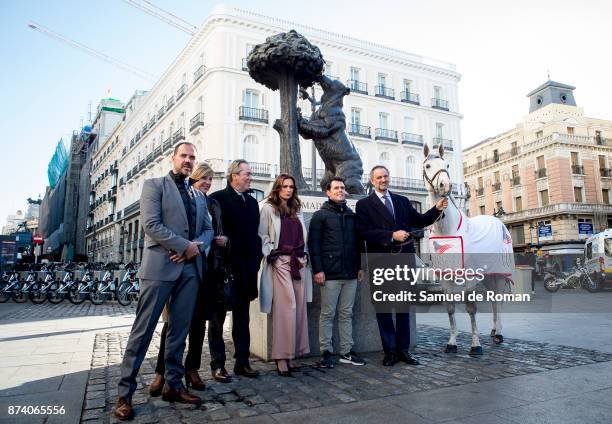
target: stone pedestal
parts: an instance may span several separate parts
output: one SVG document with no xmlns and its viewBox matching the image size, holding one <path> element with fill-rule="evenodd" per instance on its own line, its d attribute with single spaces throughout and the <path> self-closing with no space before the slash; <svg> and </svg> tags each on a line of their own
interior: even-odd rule
<svg viewBox="0 0 612 424">
<path fill-rule="evenodd" d="M 370 290 L 367 282 L 361 282 L 358 286 L 354 309 L 353 324 L 353 331 L 354 349 L 358 352 L 378 351 L 382 349 L 374 308 L 370 300 Z M 272 322 L 271 315 L 261 313 L 259 307 L 259 300 L 257 299 L 250 304 L 250 315 L 251 353 L 265 360 L 270 360 L 272 341 Z M 317 284 L 313 284 L 313 302 L 308 304 L 308 324 L 311 355 L 319 355 L 319 340 L 320 288 Z M 303 210 L 307 227 L 313 215 L 327 199 L 323 193 L 309 192 L 299 195 L 303 202 Z M 411 348 L 416 347 L 416 319 L 414 314 L 411 314 Z M 338 354 L 338 342 L 337 319 L 334 325 L 334 350 Z M 360 197 L 353 196 L 347 202 L 354 211 L 356 202 Z"/>
</svg>

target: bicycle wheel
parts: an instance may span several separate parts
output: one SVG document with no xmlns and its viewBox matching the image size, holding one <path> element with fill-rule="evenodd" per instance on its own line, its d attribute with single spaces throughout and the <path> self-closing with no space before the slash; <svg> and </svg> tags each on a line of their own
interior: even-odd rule
<svg viewBox="0 0 612 424">
<path fill-rule="evenodd" d="M 92 304 L 97 305 L 101 305 L 105 302 L 106 298 L 106 293 L 102 292 L 103 288 L 104 290 L 105 284 L 101 282 L 94 284 L 94 286 L 89 294 L 89 298 Z"/>
<path fill-rule="evenodd" d="M 14 287 L 12 294 L 12 296 L 13 300 L 17 303 L 23 303 L 27 301 L 29 296 L 28 295 L 28 290 L 23 288 L 21 284 L 21 282 L 19 285 Z"/>
<path fill-rule="evenodd" d="M 42 283 L 38 282 L 32 285 L 29 292 L 30 301 L 35 304 L 41 304 L 45 302 L 46 298 L 46 292 L 42 290 Z"/>
<path fill-rule="evenodd" d="M 47 291 L 47 295 L 46 295 L 48 303 L 57 304 L 61 303 L 64 299 L 64 294 L 60 292 L 60 287 L 59 283 L 56 282 L 51 284 Z"/>
<path fill-rule="evenodd" d="M 117 288 L 116 292 L 116 296 L 117 302 L 123 306 L 127 306 L 131 304 L 132 301 L 129 293 L 132 286 L 131 282 L 122 282 Z"/>
<path fill-rule="evenodd" d="M 1 282 L 0 283 L 0 303 L 4 303 L 8 301 L 11 298 L 12 294 L 12 290 L 9 289 L 10 283 L 7 281 L 3 281 Z"/>
<path fill-rule="evenodd" d="M 86 300 L 88 293 L 84 291 L 87 284 L 82 282 L 80 282 L 72 286 L 68 294 L 68 298 L 71 303 L 76 304 L 80 304 Z"/>
</svg>

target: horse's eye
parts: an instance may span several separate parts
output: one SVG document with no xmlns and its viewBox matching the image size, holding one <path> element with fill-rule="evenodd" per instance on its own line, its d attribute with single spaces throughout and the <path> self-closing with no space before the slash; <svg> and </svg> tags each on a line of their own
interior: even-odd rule
<svg viewBox="0 0 612 424">
<path fill-rule="evenodd" d="M 429 169 L 430 167 L 430 165 L 428 164 L 426 164 L 425 168 Z"/>
<path fill-rule="evenodd" d="M 447 170 L 449 168 L 449 164 L 447 164 Z"/>
</svg>

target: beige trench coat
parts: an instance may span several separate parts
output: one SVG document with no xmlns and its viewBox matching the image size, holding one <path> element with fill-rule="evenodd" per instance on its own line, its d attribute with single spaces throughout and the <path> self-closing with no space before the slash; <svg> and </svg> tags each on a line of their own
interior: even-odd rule
<svg viewBox="0 0 612 424">
<path fill-rule="evenodd" d="M 272 265 L 267 263 L 267 257 L 278 245 L 280 236 L 281 222 L 280 216 L 276 214 L 272 206 L 265 199 L 260 205 L 260 216 L 259 235 L 262 240 L 262 252 L 264 256 L 260 270 L 260 279 L 259 292 L 260 310 L 264 313 L 271 313 L 272 305 Z M 310 264 L 308 263 L 304 271 L 305 296 L 308 302 L 312 302 L 312 280 Z M 307 231 L 304 223 L 303 214 L 299 213 L 298 217 L 302 225 L 303 231 L 303 236 L 305 245 L 304 249 L 307 254 Z"/>
</svg>

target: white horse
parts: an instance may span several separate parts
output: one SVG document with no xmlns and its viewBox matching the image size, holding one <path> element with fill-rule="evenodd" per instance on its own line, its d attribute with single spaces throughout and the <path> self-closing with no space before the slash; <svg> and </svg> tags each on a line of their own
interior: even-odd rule
<svg viewBox="0 0 612 424">
<path fill-rule="evenodd" d="M 438 152 L 430 154 L 429 147 L 425 144 L 424 149 L 423 177 L 430 197 L 430 204 L 435 204 L 442 197 L 449 197 L 449 203 L 442 216 L 431 226 L 429 238 L 434 267 L 441 269 L 434 264 L 443 264 L 444 252 L 455 251 L 457 260 L 455 262 L 461 261 L 461 267 L 467 270 L 469 265 L 484 269 L 484 278 L 481 282 L 487 291 L 502 293 L 514 268 L 511 237 L 505 225 L 496 217 L 484 215 L 469 218 L 458 208 L 452 194 L 452 184 L 448 171 L 450 163 L 445 159 L 443 145 L 439 146 Z M 482 355 L 483 351 L 479 340 L 476 319 L 476 302 L 466 300 L 466 310 L 470 316 L 472 339 L 469 355 Z M 450 325 L 450 337 L 445 349 L 445 353 L 457 353 L 456 341 L 457 331 L 454 302 L 446 302 Z M 492 301 L 493 327 L 491 334 L 496 344 L 503 343 L 501 316 L 501 302 Z M 441 281 L 445 293 L 453 292 L 458 286 L 456 281 Z"/>
</svg>

